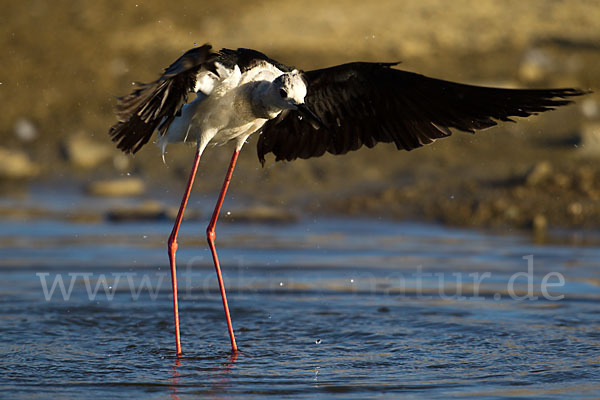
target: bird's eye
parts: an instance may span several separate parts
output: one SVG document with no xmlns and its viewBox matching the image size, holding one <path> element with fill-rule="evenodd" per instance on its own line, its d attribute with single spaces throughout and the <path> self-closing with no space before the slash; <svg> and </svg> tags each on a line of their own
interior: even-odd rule
<svg viewBox="0 0 600 400">
<path fill-rule="evenodd" d="M 282 98 L 287 98 L 288 93 L 287 92 L 285 89 L 280 89 L 279 93 Z"/>
</svg>

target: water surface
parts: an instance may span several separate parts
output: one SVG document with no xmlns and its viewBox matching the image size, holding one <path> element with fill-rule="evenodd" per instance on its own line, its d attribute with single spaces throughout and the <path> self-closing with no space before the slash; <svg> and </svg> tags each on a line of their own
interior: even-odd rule
<svg viewBox="0 0 600 400">
<path fill-rule="evenodd" d="M 343 398 L 593 398 L 600 395 L 600 319 L 598 274 L 600 251 L 595 247 L 538 246 L 522 235 L 501 235 L 427 225 L 390 223 L 383 220 L 305 219 L 289 225 L 222 224 L 217 227 L 217 239 L 240 353 L 232 355 L 213 268 L 203 235 L 205 222 L 191 221 L 183 225 L 178 256 L 183 357 L 174 357 L 170 280 L 165 248 L 170 222 L 81 224 L 52 220 L 3 222 L 0 234 L 0 330 L 1 334 L 0 387 L 6 398 L 144 397 L 149 398 L 311 398 L 320 397 Z M 57 280 L 62 278 L 64 294 Z"/>
</svg>

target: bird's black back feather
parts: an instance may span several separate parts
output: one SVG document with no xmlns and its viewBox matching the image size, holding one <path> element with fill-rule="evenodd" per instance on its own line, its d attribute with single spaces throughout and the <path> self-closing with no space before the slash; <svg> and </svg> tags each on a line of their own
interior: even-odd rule
<svg viewBox="0 0 600 400">
<path fill-rule="evenodd" d="M 228 49 L 224 48 L 219 51 L 216 61 L 220 63 L 227 68 L 233 69 L 236 64 L 240 69 L 241 73 L 243 73 L 257 65 L 260 61 L 265 61 L 273 65 L 283 72 L 291 72 L 294 68 L 280 63 L 277 61 L 270 58 L 263 53 L 256 50 L 243 48 L 239 48 L 236 50 Z"/>
<path fill-rule="evenodd" d="M 308 85 L 305 102 L 325 125 L 327 129 L 315 129 L 309 121 L 303 120 L 297 111 L 287 111 L 264 125 L 257 146 L 259 160 L 264 164 L 266 154 L 272 152 L 278 161 L 321 156 L 326 152 L 333 154 L 342 154 L 365 146 L 372 147 L 379 142 L 394 143 L 398 149 L 411 150 L 451 134 L 449 128 L 470 132 L 496 125 L 496 121 L 511 121 L 510 117 L 525 117 L 570 103 L 567 98 L 587 93 L 577 89 L 505 89 L 475 86 L 445 81 L 391 68 L 396 63 L 366 63 L 356 62 L 303 73 Z"/>
</svg>

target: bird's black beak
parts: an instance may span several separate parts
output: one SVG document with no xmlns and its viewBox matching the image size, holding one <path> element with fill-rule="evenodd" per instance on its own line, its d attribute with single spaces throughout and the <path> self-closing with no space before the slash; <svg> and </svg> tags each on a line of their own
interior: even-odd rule
<svg viewBox="0 0 600 400">
<path fill-rule="evenodd" d="M 326 127 L 320 119 L 313 111 L 308 108 L 306 104 L 297 104 L 296 106 L 299 112 L 303 117 L 307 119 L 314 129 L 326 129 Z"/>
</svg>

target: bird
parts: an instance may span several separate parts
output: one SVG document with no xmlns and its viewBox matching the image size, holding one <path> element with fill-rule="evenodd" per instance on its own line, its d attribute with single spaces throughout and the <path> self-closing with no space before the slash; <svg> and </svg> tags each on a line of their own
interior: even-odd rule
<svg viewBox="0 0 600 400">
<path fill-rule="evenodd" d="M 185 142 L 195 145 L 195 156 L 174 225 L 168 240 L 168 252 L 172 282 L 176 355 L 182 355 L 178 311 L 176 257 L 178 232 L 202 154 L 207 147 L 233 142 L 235 148 L 206 233 L 216 272 L 233 354 L 238 351 L 215 243 L 215 227 L 240 151 L 250 135 L 258 135 L 257 156 L 263 166 L 267 155 L 272 153 L 277 161 L 288 161 L 318 157 L 326 153 L 339 155 L 365 147 L 371 148 L 378 143 L 392 143 L 400 150 L 410 151 L 451 135 L 453 129 L 472 133 L 496 125 L 501 121 L 515 121 L 511 117 L 527 117 L 572 103 L 571 97 L 584 95 L 590 91 L 573 88 L 547 89 L 512 89 L 477 86 L 436 79 L 396 68 L 399 62 L 353 62 L 307 71 L 283 64 L 256 50 L 246 48 L 213 50 L 209 43 L 189 49 L 167 67 L 156 81 L 137 84 L 132 93 L 117 99 L 115 110 L 117 121 L 108 132 L 118 149 L 128 153 L 136 153 L 157 133 L 156 142 L 161 149 L 164 160 L 166 146 L 172 143 Z"/>
</svg>

